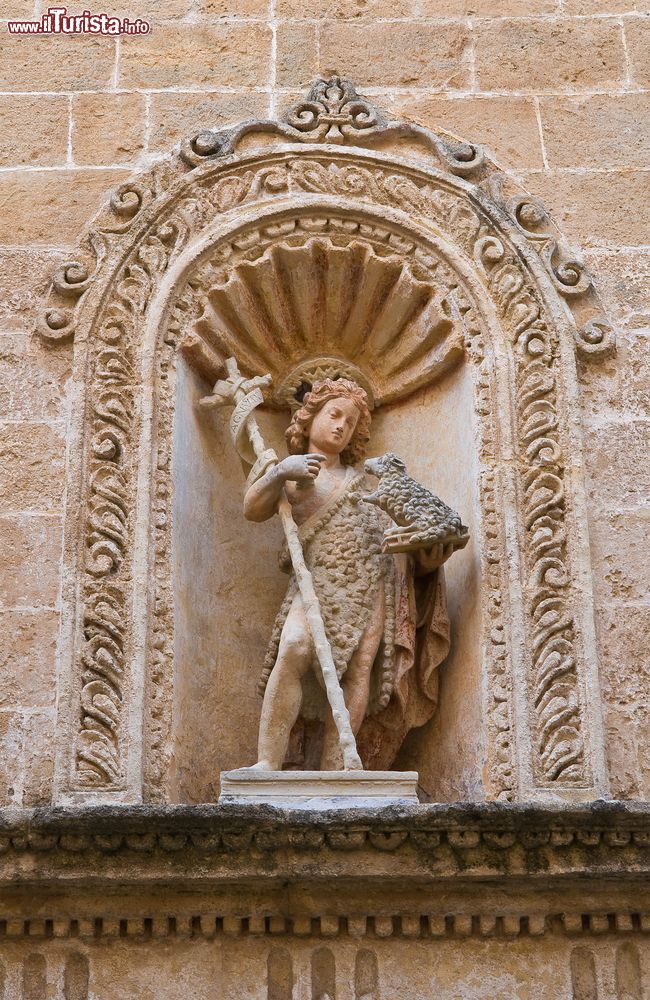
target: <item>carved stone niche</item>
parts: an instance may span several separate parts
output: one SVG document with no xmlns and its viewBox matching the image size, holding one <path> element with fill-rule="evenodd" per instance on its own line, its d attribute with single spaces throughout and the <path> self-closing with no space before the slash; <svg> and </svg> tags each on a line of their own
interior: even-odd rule
<svg viewBox="0 0 650 1000">
<path fill-rule="evenodd" d="M 567 253 L 541 205 L 519 190 L 474 148 L 407 123 L 388 121 L 342 80 L 317 81 L 307 101 L 277 122 L 246 122 L 237 129 L 203 133 L 114 193 L 79 245 L 79 256 L 56 271 L 40 332 L 52 342 L 74 336 L 75 387 L 66 534 L 67 579 L 55 795 L 58 802 L 210 801 L 217 797 L 219 769 L 253 762 L 259 707 L 254 685 L 285 581 L 277 569 L 278 526 L 245 524 L 241 511 L 242 487 L 223 416 L 202 413 L 196 405 L 233 353 L 246 374 L 272 373 L 274 393 L 260 419 L 269 442 L 280 448 L 287 405 L 309 360 L 315 376 L 325 356 L 365 383 L 376 407 L 370 452 L 398 451 L 414 476 L 445 498 L 469 523 L 472 541 L 447 566 L 454 649 L 440 671 L 440 703 L 434 720 L 408 737 L 395 765 L 418 768 L 424 787 L 433 799 L 593 799 L 607 794 L 576 389 L 576 349 L 589 359 L 613 350 L 613 336 L 585 271 Z"/>
</svg>

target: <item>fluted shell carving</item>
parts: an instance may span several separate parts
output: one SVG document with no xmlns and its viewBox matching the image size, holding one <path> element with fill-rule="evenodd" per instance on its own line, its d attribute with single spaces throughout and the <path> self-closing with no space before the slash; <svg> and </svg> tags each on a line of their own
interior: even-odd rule
<svg viewBox="0 0 650 1000">
<path fill-rule="evenodd" d="M 286 403 L 287 387 L 304 365 L 307 372 L 317 358 L 340 358 L 343 365 L 354 365 L 367 376 L 376 403 L 397 399 L 429 381 L 462 357 L 462 338 L 455 328 L 450 301 L 434 281 L 415 277 L 408 262 L 397 255 L 378 255 L 371 246 L 360 241 L 341 246 L 315 237 L 299 247 L 285 244 L 271 246 L 257 260 L 241 262 L 206 290 L 203 312 L 195 324 L 195 334 L 205 342 L 220 362 L 235 354 L 246 374 L 272 373 L 276 403 Z"/>
</svg>

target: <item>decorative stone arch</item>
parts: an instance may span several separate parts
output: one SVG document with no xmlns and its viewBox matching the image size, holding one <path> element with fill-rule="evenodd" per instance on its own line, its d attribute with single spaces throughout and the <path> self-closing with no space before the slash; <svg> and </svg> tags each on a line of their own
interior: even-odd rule
<svg viewBox="0 0 650 1000">
<path fill-rule="evenodd" d="M 575 350 L 592 359 L 613 349 L 613 336 L 584 268 L 568 257 L 542 206 L 516 188 L 474 148 L 406 123 L 388 122 L 346 82 L 336 79 L 316 83 L 307 101 L 279 122 L 248 122 L 236 129 L 201 134 L 176 153 L 117 190 L 80 243 L 78 259 L 56 269 L 40 332 L 53 343 L 74 336 L 74 385 L 66 521 L 66 610 L 62 632 L 56 790 L 57 801 L 124 802 L 165 798 L 173 649 L 170 444 L 174 409 L 173 372 L 177 351 L 208 380 L 214 380 L 225 357 L 234 351 L 245 369 L 271 371 L 279 403 L 287 400 L 298 361 L 325 353 L 361 370 L 378 405 L 405 396 L 457 363 L 471 366 L 478 434 L 481 573 L 485 613 L 482 650 L 487 760 L 486 795 L 503 800 L 601 797 L 607 790 L 595 642 L 577 398 Z M 360 326 L 349 291 L 355 274 L 369 303 Z M 308 305 L 315 293 L 330 307 L 349 298 L 349 310 L 322 312 Z M 301 334 L 279 344 L 284 309 Z"/>
</svg>

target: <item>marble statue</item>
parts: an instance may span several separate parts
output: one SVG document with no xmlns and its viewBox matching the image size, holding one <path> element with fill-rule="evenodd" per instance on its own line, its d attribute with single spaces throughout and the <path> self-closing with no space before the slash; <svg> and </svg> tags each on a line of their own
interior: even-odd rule
<svg viewBox="0 0 650 1000">
<path fill-rule="evenodd" d="M 274 516 L 283 500 L 288 502 L 307 570 L 312 580 L 321 618 L 363 768 L 382 771 L 391 765 L 407 732 L 431 718 L 437 701 L 437 668 L 448 653 L 450 637 L 442 565 L 469 537 L 455 512 L 406 475 L 405 465 L 393 454 L 367 462 L 364 471 L 357 466 L 364 458 L 369 439 L 371 415 L 365 390 L 349 378 L 325 379 L 314 384 L 295 413 L 285 434 L 290 455 L 272 465 L 247 488 L 244 501 L 245 518 L 260 522 Z M 317 723 L 306 728 L 321 736 L 302 752 L 313 768 L 338 771 L 343 765 L 339 726 L 328 706 L 316 648 L 291 553 L 285 550 L 280 563 L 292 576 L 272 633 L 260 685 L 263 696 L 257 770 L 281 771 L 297 720 Z M 380 486 L 366 474 L 380 477 Z"/>
</svg>

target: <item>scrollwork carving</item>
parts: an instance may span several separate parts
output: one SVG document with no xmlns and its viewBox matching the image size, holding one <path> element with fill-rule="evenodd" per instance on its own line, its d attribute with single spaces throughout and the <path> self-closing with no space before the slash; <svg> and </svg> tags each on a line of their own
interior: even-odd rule
<svg viewBox="0 0 650 1000">
<path fill-rule="evenodd" d="M 583 783 L 589 780 L 584 751 L 583 716 L 578 675 L 575 626 L 571 606 L 570 574 L 567 563 L 567 539 L 565 523 L 564 462 L 559 438 L 557 386 L 557 339 L 543 319 L 541 306 L 521 265 L 512 255 L 494 251 L 494 243 L 483 238 L 479 251 L 491 288 L 516 346 L 517 380 L 516 409 L 522 459 L 521 482 L 523 501 L 523 540 L 527 568 L 526 593 L 531 623 L 531 711 L 537 751 L 533 763 L 540 783 Z"/>
<path fill-rule="evenodd" d="M 110 200 L 110 205 L 113 210 L 119 217 L 131 220 L 140 210 L 144 203 L 147 192 L 147 189 L 134 183 L 129 182 L 119 186 L 112 194 Z"/>
<path fill-rule="evenodd" d="M 70 340 L 74 337 L 76 325 L 76 313 L 79 302 L 91 286 L 95 276 L 95 271 L 80 260 L 66 261 L 55 268 L 52 276 L 51 293 L 51 304 L 45 309 L 37 327 L 37 331 L 43 340 L 52 344 L 60 343 Z M 100 260 L 101 248 L 90 235 L 88 242 L 95 255 L 96 263 Z M 70 306 L 71 299 L 74 305 Z"/>
<path fill-rule="evenodd" d="M 145 235 L 116 274 L 111 295 L 96 317 L 91 389 L 92 421 L 88 438 L 90 466 L 86 501 L 85 542 L 84 641 L 81 654 L 80 727 L 76 742 L 74 787 L 101 790 L 122 788 L 125 778 L 125 734 L 123 730 L 123 705 L 128 684 L 127 654 L 129 621 L 125 596 L 130 581 L 130 568 L 124 565 L 130 553 L 135 441 L 134 398 L 137 380 L 134 360 L 138 352 L 136 338 L 156 282 L 185 243 L 189 231 L 183 216 L 163 218 Z"/>
<path fill-rule="evenodd" d="M 616 339 L 615 332 L 606 318 L 601 315 L 588 320 L 584 325 L 575 329 L 574 334 L 575 343 L 579 354 L 586 358 L 594 356 L 601 358 L 609 356 L 615 352 L 616 346 Z"/>
<path fill-rule="evenodd" d="M 40 335 L 46 342 L 59 343 L 64 342 L 73 338 L 75 330 L 74 323 L 74 317 L 72 311 L 58 308 L 49 308 L 45 310 L 42 320 L 38 324 L 37 330 Z"/>
<path fill-rule="evenodd" d="M 359 96 L 351 82 L 333 76 L 330 80 L 318 80 L 313 86 L 307 99 L 293 106 L 284 116 L 283 121 L 292 128 L 310 137 L 314 141 L 341 143 L 345 141 L 346 136 L 354 135 L 355 131 L 375 128 L 386 124 L 386 119 L 368 100 Z"/>
<path fill-rule="evenodd" d="M 88 270 L 83 264 L 76 261 L 72 261 L 63 264 L 56 269 L 53 275 L 52 282 L 54 289 L 61 294 L 70 296 L 76 298 L 83 294 L 88 288 L 91 280 Z"/>
<path fill-rule="evenodd" d="M 247 121 L 238 126 L 215 131 L 204 130 L 181 145 L 181 158 L 192 167 L 198 166 L 207 159 L 225 156 L 234 152 L 243 137 L 251 133 L 269 133 L 293 142 L 318 144 L 355 145 L 365 146 L 379 138 L 411 138 L 435 155 L 441 167 L 454 175 L 469 176 L 480 171 L 484 164 L 484 157 L 481 148 L 468 142 L 451 143 L 440 135 L 413 123 L 391 120 L 367 99 L 359 95 L 350 81 L 334 76 L 326 80 L 320 79 L 315 82 L 306 98 L 290 108 L 279 121 Z"/>
<path fill-rule="evenodd" d="M 485 289 L 508 344 L 514 426 L 516 513 L 522 559 L 523 625 L 520 655 L 524 663 L 533 742 L 532 766 L 538 788 L 584 787 L 591 781 L 581 639 L 584 629 L 571 583 L 572 540 L 568 520 L 575 483 L 566 475 L 563 430 L 564 407 L 558 333 L 548 312 L 548 299 L 557 292 L 574 304 L 591 295 L 587 278 L 561 251 L 542 208 L 521 196 L 509 220 L 484 190 L 454 179 L 454 174 L 479 175 L 480 157 L 473 148 L 456 152 L 418 127 L 390 122 L 340 81 L 319 81 L 316 93 L 279 123 L 246 123 L 238 129 L 204 135 L 183 159 L 194 169 L 175 166 L 121 187 L 77 257 L 57 271 L 40 333 L 49 340 L 68 339 L 82 316 L 88 371 L 84 452 L 81 563 L 79 567 L 80 635 L 75 662 L 73 715 L 77 722 L 71 789 L 112 792 L 124 788 L 128 738 L 124 709 L 130 690 L 134 542 L 133 523 L 142 372 L 142 337 L 152 296 L 173 261 L 217 219 L 233 226 L 179 284 L 157 347 L 155 401 L 158 439 L 150 514 L 154 593 L 147 670 L 152 690 L 147 744 L 150 797 L 163 798 L 173 640 L 173 605 L 169 567 L 172 492 L 169 451 L 176 345 L 200 316 L 205 297 L 242 267 L 254 272 L 274 245 L 316 254 L 334 247 L 343 253 L 356 241 L 372 249 L 373 267 L 395 267 L 417 294 L 423 282 L 439 289 L 424 305 L 436 310 L 437 320 L 406 344 L 401 327 L 381 332 L 382 350 L 391 365 L 423 362 L 417 350 L 436 350 L 434 328 L 445 342 L 450 323 L 460 323 L 452 359 L 469 355 L 474 365 L 481 462 L 480 493 L 485 526 L 484 563 L 490 660 L 489 748 L 492 785 L 496 798 L 513 799 L 517 791 L 513 702 L 514 653 L 503 507 L 505 492 L 498 457 L 498 410 L 486 312 L 462 275 L 471 270 Z M 431 167 L 357 148 L 388 137 L 419 137 L 435 154 Z M 572 334 L 585 357 L 612 350 L 613 331 L 593 310 Z M 245 133 L 262 129 L 280 139 L 279 149 L 220 160 Z M 422 233 L 442 235 L 450 257 L 420 240 Z M 545 266 L 533 271 L 523 238 L 534 244 Z M 245 228 L 241 221 L 259 205 L 264 221 Z M 402 228 L 384 222 L 402 212 Z M 418 386 L 410 371 L 401 388 Z M 328 344 L 317 352 L 336 357 Z M 349 207 L 333 211 L 335 199 Z M 212 358 L 218 359 L 212 330 Z"/>
<path fill-rule="evenodd" d="M 560 248 L 558 239 L 551 230 L 552 225 L 545 208 L 540 201 L 527 195 L 519 195 L 507 201 L 507 209 L 522 233 L 537 245 L 540 255 L 557 290 L 564 296 L 575 296 L 584 294 L 592 286 L 592 280 L 581 262 L 566 256 Z"/>
<path fill-rule="evenodd" d="M 121 588 L 111 585 L 88 595 L 85 611 L 82 657 L 83 670 L 80 696 L 81 726 L 76 742 L 76 765 L 79 782 L 85 787 L 98 788 L 120 784 L 123 780 L 123 767 L 120 751 L 120 727 L 124 695 L 125 657 L 125 595 Z"/>
<path fill-rule="evenodd" d="M 124 552 L 128 515 L 128 501 L 124 472 L 112 463 L 117 456 L 115 453 L 106 465 L 103 460 L 91 478 L 87 542 L 87 569 L 94 576 L 104 576 L 118 569 Z"/>
</svg>

